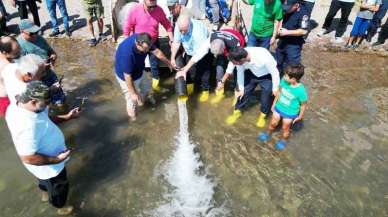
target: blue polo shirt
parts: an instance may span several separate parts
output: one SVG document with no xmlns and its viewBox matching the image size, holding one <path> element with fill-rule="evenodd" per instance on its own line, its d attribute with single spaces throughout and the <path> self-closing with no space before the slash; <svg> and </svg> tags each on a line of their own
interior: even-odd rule
<svg viewBox="0 0 388 217">
<path fill-rule="evenodd" d="M 184 35 L 182 35 L 178 27 L 178 25 L 175 26 L 174 33 L 174 41 L 182 43 L 182 45 L 185 51 L 185 53 L 191 56 L 194 56 L 204 42 L 208 39 L 209 33 L 207 27 L 199 20 L 191 19 L 191 22 L 189 32 Z"/>
<path fill-rule="evenodd" d="M 124 74 L 125 73 L 130 75 L 134 81 L 138 79 L 142 76 L 145 65 L 145 60 L 148 53 L 140 53 L 136 48 L 136 35 L 138 34 L 133 34 L 127 38 L 118 46 L 115 57 L 115 73 L 121 80 L 125 81 Z M 154 45 L 151 50 L 155 49 Z"/>
<path fill-rule="evenodd" d="M 300 4 L 300 6 L 299 10 L 289 14 L 284 14 L 282 27 L 288 30 L 290 30 L 303 29 L 308 30 L 309 26 L 309 17 L 308 12 L 303 4 Z M 282 43 L 298 45 L 303 45 L 305 41 L 304 40 L 304 36 L 284 36 L 280 37 Z"/>
</svg>

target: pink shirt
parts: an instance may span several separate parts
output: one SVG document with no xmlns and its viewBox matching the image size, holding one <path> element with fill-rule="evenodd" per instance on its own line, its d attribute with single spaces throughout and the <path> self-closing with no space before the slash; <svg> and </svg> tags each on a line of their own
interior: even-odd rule
<svg viewBox="0 0 388 217">
<path fill-rule="evenodd" d="M 162 8 L 158 6 L 150 12 L 144 9 L 144 4 L 137 4 L 132 8 L 128 14 L 128 16 L 123 28 L 125 36 L 129 36 L 132 33 L 140 33 L 144 32 L 149 33 L 151 37 L 153 42 L 157 40 L 159 35 L 159 22 L 165 28 L 167 32 L 172 32 L 172 27 L 164 12 Z"/>
</svg>

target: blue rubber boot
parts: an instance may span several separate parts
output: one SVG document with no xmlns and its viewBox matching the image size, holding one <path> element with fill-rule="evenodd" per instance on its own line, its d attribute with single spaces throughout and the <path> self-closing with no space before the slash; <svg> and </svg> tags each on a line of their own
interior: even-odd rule
<svg viewBox="0 0 388 217">
<path fill-rule="evenodd" d="M 275 149 L 279 151 L 280 151 L 284 150 L 286 146 L 286 142 L 283 140 L 278 140 L 275 145 Z"/>
<path fill-rule="evenodd" d="M 257 141 L 267 142 L 269 139 L 270 138 L 268 133 L 262 132 L 257 136 Z"/>
</svg>

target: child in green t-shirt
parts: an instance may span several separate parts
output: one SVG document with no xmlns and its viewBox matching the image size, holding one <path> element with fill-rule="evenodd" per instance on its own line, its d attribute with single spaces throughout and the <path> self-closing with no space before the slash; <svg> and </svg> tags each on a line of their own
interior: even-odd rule
<svg viewBox="0 0 388 217">
<path fill-rule="evenodd" d="M 271 135 L 278 125 L 282 118 L 282 131 L 283 129 L 282 139 L 276 142 L 275 148 L 279 150 L 283 150 L 286 144 L 286 140 L 289 138 L 291 125 L 298 121 L 302 120 L 305 112 L 307 103 L 308 97 L 306 90 L 304 86 L 300 81 L 304 74 L 304 66 L 300 64 L 289 64 L 285 69 L 285 74 L 283 78 L 280 83 L 279 90 L 274 100 L 272 107 L 272 111 L 273 113 L 271 121 L 268 127 L 267 133 L 259 133 L 258 140 L 264 141 L 268 141 Z"/>
</svg>

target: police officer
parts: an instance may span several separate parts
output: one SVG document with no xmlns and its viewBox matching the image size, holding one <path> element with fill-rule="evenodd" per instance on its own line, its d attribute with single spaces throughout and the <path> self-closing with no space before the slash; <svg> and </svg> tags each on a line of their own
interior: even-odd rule
<svg viewBox="0 0 388 217">
<path fill-rule="evenodd" d="M 295 64 L 299 64 L 301 61 L 301 53 L 304 42 L 304 37 L 308 32 L 309 19 L 308 12 L 303 4 L 301 0 L 286 0 L 283 5 L 283 10 L 284 12 L 282 28 L 278 31 L 279 39 L 278 45 L 276 51 L 276 59 L 278 64 L 277 66 L 279 71 L 283 76 L 283 69 L 288 65 L 292 63 Z"/>
</svg>

